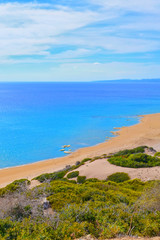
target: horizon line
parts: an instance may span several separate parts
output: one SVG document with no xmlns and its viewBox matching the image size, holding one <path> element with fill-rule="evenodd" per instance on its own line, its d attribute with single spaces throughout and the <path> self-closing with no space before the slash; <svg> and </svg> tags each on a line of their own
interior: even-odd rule
<svg viewBox="0 0 160 240">
<path fill-rule="evenodd" d="M 97 82 L 95 83 L 100 82 L 107 82 L 111 81 L 109 82 L 122 81 L 151 81 L 149 80 L 155 81 L 156 79 L 156 81 L 160 80 L 160 76 L 159 78 L 146 78 L 142 79 L 144 78 L 140 79 L 116 79 L 100 80 L 96 80 L 80 81 L 0 81 L 0 83 L 92 83 Z"/>
</svg>

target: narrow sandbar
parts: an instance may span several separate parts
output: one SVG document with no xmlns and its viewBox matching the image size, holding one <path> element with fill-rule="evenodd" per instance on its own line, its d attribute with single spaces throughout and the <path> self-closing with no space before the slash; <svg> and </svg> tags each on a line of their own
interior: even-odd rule
<svg viewBox="0 0 160 240">
<path fill-rule="evenodd" d="M 142 145 L 146 145 L 154 148 L 158 151 L 160 151 L 160 113 L 156 113 L 158 114 L 153 114 L 141 116 L 141 120 L 138 124 L 128 127 L 124 127 L 119 130 L 117 136 L 113 138 L 106 142 L 90 147 L 82 148 L 78 150 L 67 156 L 53 159 L 50 159 L 30 164 L 21 166 L 4 169 L 0 169 L 0 187 L 4 186 L 15 180 L 23 178 L 27 178 L 30 180 L 34 177 L 39 175 L 43 173 L 49 173 L 64 168 L 66 165 L 73 164 L 77 161 L 80 161 L 87 157 L 93 157 L 104 154 L 107 154 L 118 151 L 122 149 L 131 148 Z"/>
</svg>

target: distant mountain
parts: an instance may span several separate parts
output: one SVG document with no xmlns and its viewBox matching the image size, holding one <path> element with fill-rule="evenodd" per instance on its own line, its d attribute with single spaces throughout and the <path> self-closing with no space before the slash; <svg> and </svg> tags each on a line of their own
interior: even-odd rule
<svg viewBox="0 0 160 240">
<path fill-rule="evenodd" d="M 99 82 L 104 83 L 105 82 L 120 83 L 121 82 L 122 83 L 126 83 L 133 82 L 131 83 L 136 82 L 136 83 L 139 82 L 156 82 L 160 81 L 160 78 L 156 78 L 158 79 L 125 79 L 111 80 L 105 80 L 93 81 L 95 82 Z"/>
</svg>

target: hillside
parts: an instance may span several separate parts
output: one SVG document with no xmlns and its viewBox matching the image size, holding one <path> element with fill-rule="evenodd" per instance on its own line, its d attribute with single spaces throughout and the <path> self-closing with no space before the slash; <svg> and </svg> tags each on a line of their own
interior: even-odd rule
<svg viewBox="0 0 160 240">
<path fill-rule="evenodd" d="M 86 166 L 102 159 L 107 162 L 110 158 L 120 156 L 129 161 L 133 159 L 130 155 L 134 156 L 140 164 L 145 158 L 145 164 L 144 168 L 150 164 L 159 166 L 159 153 L 156 153 L 154 157 L 144 153 L 148 147 L 144 146 L 143 147 L 132 149 L 128 151 L 115 153 L 109 156 L 105 155 L 97 157 L 85 159 L 72 166 L 66 166 L 66 168 L 60 171 L 48 174 L 42 174 L 31 181 L 24 179 L 15 181 L 4 188 L 0 189 L 0 239 L 4 240 L 23 239 L 31 240 L 32 239 L 40 240 L 41 239 L 53 240 L 90 239 L 102 239 L 115 238 L 121 236 L 131 236 L 148 237 L 160 236 L 160 180 L 141 181 L 140 179 L 131 179 L 127 173 L 120 172 L 109 175 L 111 176 L 106 175 L 106 179 L 102 180 L 95 178 L 87 178 L 81 175 L 80 168 Z M 129 237 L 121 239 L 129 240 L 133 238 Z M 148 168 L 151 172 L 153 167 Z M 153 240 L 158 240 L 158 237 Z"/>
</svg>

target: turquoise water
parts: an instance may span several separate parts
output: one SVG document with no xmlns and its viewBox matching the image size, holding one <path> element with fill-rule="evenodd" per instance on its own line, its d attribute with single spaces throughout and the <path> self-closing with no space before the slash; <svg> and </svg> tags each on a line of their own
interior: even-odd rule
<svg viewBox="0 0 160 240">
<path fill-rule="evenodd" d="M 128 81 L 77 83 L 0 83 L 0 168 L 21 165 L 49 158 L 59 157 L 65 154 L 59 151 L 64 144 L 71 144 L 71 149 L 74 150 L 79 148 L 93 145 L 105 141 L 106 136 L 112 136 L 110 132 L 115 127 L 128 126 L 138 122 L 137 115 L 155 113 L 160 112 L 160 81 Z"/>
</svg>

